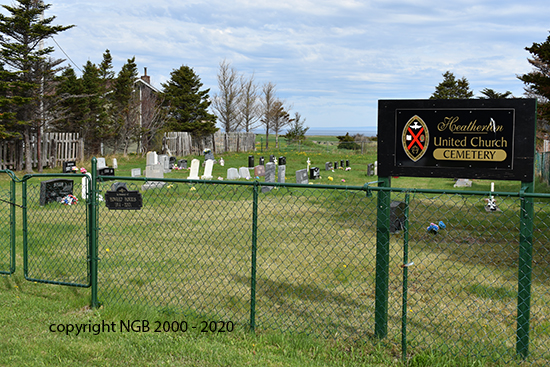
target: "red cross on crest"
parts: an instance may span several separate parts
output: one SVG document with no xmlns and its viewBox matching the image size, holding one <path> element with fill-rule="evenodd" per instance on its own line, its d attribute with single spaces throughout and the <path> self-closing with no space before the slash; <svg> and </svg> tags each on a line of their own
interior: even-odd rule
<svg viewBox="0 0 550 367">
<path fill-rule="evenodd" d="M 429 136 L 428 129 L 424 121 L 417 115 L 415 115 L 407 122 L 403 130 L 402 142 L 403 148 L 409 158 L 415 162 L 419 160 L 425 153 L 427 149 L 429 141 Z"/>
</svg>

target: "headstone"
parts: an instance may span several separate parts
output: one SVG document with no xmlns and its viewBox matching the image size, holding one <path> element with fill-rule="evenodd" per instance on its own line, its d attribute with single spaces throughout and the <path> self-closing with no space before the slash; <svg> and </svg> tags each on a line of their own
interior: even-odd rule
<svg viewBox="0 0 550 367">
<path fill-rule="evenodd" d="M 115 171 L 114 168 L 110 167 L 104 167 L 102 168 L 97 170 L 98 174 L 98 175 L 103 176 L 113 176 L 115 175 Z"/>
<path fill-rule="evenodd" d="M 197 159 L 193 159 L 191 163 L 190 175 L 189 175 L 188 179 L 193 179 L 198 180 L 199 178 L 198 173 L 199 175 L 199 171 L 200 161 Z"/>
<path fill-rule="evenodd" d="M 304 169 L 296 171 L 296 183 L 301 184 L 309 184 L 308 175 L 307 169 Z"/>
<path fill-rule="evenodd" d="M 139 168 L 133 168 L 135 169 L 131 169 L 131 177 L 140 177 L 141 175 L 141 169 Z"/>
<path fill-rule="evenodd" d="M 205 161 L 210 160 L 214 161 L 215 160 L 213 152 L 209 149 L 205 151 Z"/>
<path fill-rule="evenodd" d="M 458 179 L 454 185 L 454 187 L 471 187 L 472 185 L 472 181 L 468 179 Z"/>
<path fill-rule="evenodd" d="M 390 205 L 390 233 L 396 233 L 404 228 L 405 214 L 406 204 L 405 202 L 397 201 L 392 201 Z"/>
<path fill-rule="evenodd" d="M 284 156 L 280 156 L 278 160 L 278 162 L 279 166 L 284 165 L 286 165 L 286 157 Z"/>
<path fill-rule="evenodd" d="M 367 176 L 371 176 L 374 175 L 374 164 L 370 163 L 372 164 L 368 164 L 367 169 Z"/>
<path fill-rule="evenodd" d="M 147 178 L 164 178 L 164 171 L 163 167 L 159 164 L 154 164 L 156 165 L 150 165 L 146 166 L 146 170 L 145 174 Z"/>
<path fill-rule="evenodd" d="M 40 191 L 40 205 L 42 206 L 51 202 L 60 202 L 65 196 L 73 194 L 73 189 L 74 181 L 67 179 L 50 179 L 52 180 L 43 181 L 41 182 Z"/>
<path fill-rule="evenodd" d="M 164 178 L 164 169 L 162 165 L 157 163 L 158 164 L 148 165 L 146 167 L 146 173 L 145 173 L 147 178 Z M 162 188 L 166 183 L 162 181 L 149 181 L 140 187 L 144 191 L 150 189 L 158 188 Z"/>
<path fill-rule="evenodd" d="M 338 169 L 338 163 L 336 160 L 334 163 L 333 169 Z"/>
<path fill-rule="evenodd" d="M 249 170 L 249 168 L 245 167 L 240 167 L 239 170 L 239 176 L 248 180 L 251 178 Z"/>
<path fill-rule="evenodd" d="M 116 158 L 113 158 L 112 167 L 112 168 L 117 169 L 118 167 L 118 163 Z"/>
<path fill-rule="evenodd" d="M 285 183 L 286 167 L 286 165 L 279 165 L 278 168 L 278 182 L 281 183 Z"/>
<path fill-rule="evenodd" d="M 186 169 L 188 168 L 187 163 L 188 165 L 188 161 L 186 159 L 183 159 L 179 160 L 177 164 L 180 169 Z"/>
<path fill-rule="evenodd" d="M 254 157 L 253 155 L 249 155 L 248 158 L 248 168 L 251 169 L 254 167 Z"/>
<path fill-rule="evenodd" d="M 146 164 L 147 166 L 151 165 L 155 165 L 158 164 L 158 157 L 157 153 L 153 151 L 154 152 L 148 152 L 146 156 Z"/>
<path fill-rule="evenodd" d="M 346 160 L 346 167 L 350 167 L 350 163 L 349 160 Z"/>
<path fill-rule="evenodd" d="M 213 178 L 212 173 L 214 161 L 215 160 L 209 159 L 207 161 L 206 159 L 205 166 L 204 175 L 201 176 L 201 179 L 206 180 L 210 180 Z"/>
<path fill-rule="evenodd" d="M 103 168 L 107 167 L 105 160 L 105 158 L 97 158 L 97 166 L 96 166 L 98 170 Z"/>
<path fill-rule="evenodd" d="M 240 179 L 239 171 L 235 168 L 229 168 L 227 171 L 227 180 L 235 180 Z"/>
<path fill-rule="evenodd" d="M 73 173 L 72 167 L 76 167 L 76 162 L 74 161 L 66 161 L 68 162 L 63 162 L 62 171 L 62 173 Z"/>
<path fill-rule="evenodd" d="M 116 191 L 121 187 L 122 187 L 127 190 L 128 190 L 127 185 L 125 182 L 114 182 L 111 186 L 111 191 Z"/>
<path fill-rule="evenodd" d="M 310 167 L 310 179 L 315 180 L 320 178 L 320 169 L 317 167 Z"/>
<path fill-rule="evenodd" d="M 332 170 L 332 162 L 326 162 L 325 165 L 325 170 L 327 171 Z"/>
<path fill-rule="evenodd" d="M 263 156 L 262 155 L 259 159 L 259 165 L 264 166 L 265 164 L 265 160 Z"/>
<path fill-rule="evenodd" d="M 274 163 L 275 161 L 275 157 L 274 155 L 270 155 L 269 160 L 269 162 Z"/>
<path fill-rule="evenodd" d="M 163 155 L 158 155 L 159 165 L 160 163 L 164 170 L 164 173 L 168 173 L 171 171 L 169 163 L 169 156 L 167 155 L 161 154 Z"/>
<path fill-rule="evenodd" d="M 275 182 L 275 180 L 276 166 L 274 162 L 268 162 L 265 167 L 265 182 Z M 262 186 L 262 190 L 261 188 L 262 193 L 270 192 L 273 188 L 273 186 Z M 273 157 L 272 155 L 273 159 L 274 161 L 274 155 Z"/>
<path fill-rule="evenodd" d="M 89 189 L 88 191 L 88 188 L 89 184 L 91 181 L 91 177 L 92 179 L 91 173 L 86 173 L 84 177 L 82 177 L 81 184 L 81 198 L 85 200 L 87 199 Z"/>
<path fill-rule="evenodd" d="M 169 161 L 168 165 L 169 163 L 169 168 L 170 170 L 173 169 L 173 168 L 176 163 L 176 157 L 172 156 L 169 156 L 168 161 Z"/>
<path fill-rule="evenodd" d="M 379 175 L 377 173 L 377 167 L 378 169 L 377 165 L 377 161 L 375 161 L 374 164 L 374 174 L 375 176 Z"/>
<path fill-rule="evenodd" d="M 264 165 L 259 165 L 254 168 L 254 176 L 256 177 L 260 177 L 265 176 L 265 169 Z"/>
<path fill-rule="evenodd" d="M 345 164 L 343 159 L 342 161 L 341 159 L 340 163 L 340 167 L 344 168 L 344 164 Z"/>
</svg>

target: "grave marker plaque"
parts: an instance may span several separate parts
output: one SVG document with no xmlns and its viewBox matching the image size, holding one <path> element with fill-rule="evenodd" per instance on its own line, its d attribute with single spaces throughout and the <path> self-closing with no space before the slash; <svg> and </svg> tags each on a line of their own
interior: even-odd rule
<svg viewBox="0 0 550 367">
<path fill-rule="evenodd" d="M 304 169 L 296 171 L 296 183 L 301 184 L 309 184 L 308 175 L 307 169 Z"/>
<path fill-rule="evenodd" d="M 76 167 L 76 162 L 74 161 L 66 161 L 68 162 L 63 162 L 62 171 L 64 173 L 73 173 L 72 168 L 72 167 Z"/>
<path fill-rule="evenodd" d="M 117 184 L 125 184 L 123 185 L 117 185 L 116 191 L 105 191 L 105 199 L 106 207 L 111 210 L 140 210 L 142 207 L 142 197 L 140 191 L 131 191 L 127 190 L 125 183 L 114 183 Z"/>
</svg>

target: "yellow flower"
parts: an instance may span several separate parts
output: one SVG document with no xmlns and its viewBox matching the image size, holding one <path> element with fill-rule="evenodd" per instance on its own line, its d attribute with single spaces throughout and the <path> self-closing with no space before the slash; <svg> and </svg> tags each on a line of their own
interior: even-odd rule
<svg viewBox="0 0 550 367">
<path fill-rule="evenodd" d="M 333 181 L 333 177 L 330 176 L 328 177 L 329 181 Z"/>
<path fill-rule="evenodd" d="M 108 248 L 107 247 L 105 251 L 108 252 L 111 250 Z"/>
<path fill-rule="evenodd" d="M 190 190 L 191 191 L 196 191 L 196 188 L 195 187 L 191 187 Z"/>
</svg>

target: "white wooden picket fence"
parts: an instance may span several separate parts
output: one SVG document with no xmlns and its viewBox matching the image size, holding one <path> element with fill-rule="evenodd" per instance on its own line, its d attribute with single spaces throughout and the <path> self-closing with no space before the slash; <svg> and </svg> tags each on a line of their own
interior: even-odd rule
<svg viewBox="0 0 550 367">
<path fill-rule="evenodd" d="M 205 149 L 211 149 L 213 153 L 238 152 L 243 152 L 254 151 L 255 147 L 255 134 L 243 132 L 230 132 L 232 133 L 219 132 L 200 139 L 193 138 L 190 133 L 184 132 L 168 132 L 164 134 L 163 143 L 163 152 L 169 152 L 171 155 L 178 156 L 199 155 L 203 153 Z"/>
<path fill-rule="evenodd" d="M 84 159 L 84 144 L 83 140 L 78 133 L 43 133 L 41 141 L 41 155 L 42 167 L 54 167 L 61 166 L 63 162 L 70 161 L 80 161 Z M 6 140 L 0 142 L 0 169 L 8 169 L 18 171 L 23 170 L 25 166 L 24 144 L 23 140 Z M 39 164 L 38 159 L 38 152 L 37 135 L 31 136 L 32 167 L 37 168 Z"/>
</svg>

